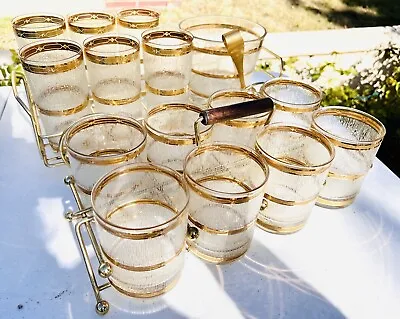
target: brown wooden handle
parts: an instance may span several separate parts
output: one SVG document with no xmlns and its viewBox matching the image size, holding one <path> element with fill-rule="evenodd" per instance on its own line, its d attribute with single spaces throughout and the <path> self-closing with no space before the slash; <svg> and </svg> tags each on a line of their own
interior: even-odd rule
<svg viewBox="0 0 400 319">
<path fill-rule="evenodd" d="M 201 123 L 204 125 L 211 125 L 217 123 L 244 117 L 258 114 L 268 112 L 273 110 L 273 101 L 269 98 L 264 98 L 230 105 L 201 111 L 199 115 L 202 118 Z"/>
</svg>

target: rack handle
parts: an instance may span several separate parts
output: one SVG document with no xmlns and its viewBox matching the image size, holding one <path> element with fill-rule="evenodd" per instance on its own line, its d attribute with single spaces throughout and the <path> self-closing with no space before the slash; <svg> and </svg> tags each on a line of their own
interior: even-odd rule
<svg viewBox="0 0 400 319">
<path fill-rule="evenodd" d="M 24 74 L 19 72 L 17 73 L 14 69 L 11 73 L 11 81 L 13 93 L 16 99 L 23 109 L 27 114 L 30 118 L 32 118 L 32 114 L 29 107 L 28 107 L 20 96 L 18 92 L 17 85 L 17 78 L 21 79 L 24 85 L 24 88 L 29 99 L 30 96 L 27 87 L 27 82 Z"/>
</svg>

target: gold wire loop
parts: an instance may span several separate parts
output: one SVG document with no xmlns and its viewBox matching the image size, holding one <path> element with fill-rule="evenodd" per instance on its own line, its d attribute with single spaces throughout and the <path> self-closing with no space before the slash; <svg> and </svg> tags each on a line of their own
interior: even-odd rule
<svg viewBox="0 0 400 319">
<path fill-rule="evenodd" d="M 62 133 L 62 134 L 60 138 L 59 145 L 59 151 L 61 158 L 66 165 L 70 166 L 70 161 L 66 151 L 66 137 L 68 129 Z"/>
</svg>

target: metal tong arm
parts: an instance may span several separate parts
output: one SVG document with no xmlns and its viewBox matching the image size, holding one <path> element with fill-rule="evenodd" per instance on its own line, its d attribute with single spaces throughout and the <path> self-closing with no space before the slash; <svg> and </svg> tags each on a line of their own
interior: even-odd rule
<svg viewBox="0 0 400 319">
<path fill-rule="evenodd" d="M 204 125 L 211 125 L 217 123 L 244 117 L 272 111 L 274 106 L 272 99 L 268 98 L 263 98 L 244 102 L 221 107 L 205 110 L 199 113 L 199 118 L 194 122 L 195 139 L 196 145 L 199 145 L 200 139 L 200 131 L 199 124 L 201 123 Z"/>
</svg>

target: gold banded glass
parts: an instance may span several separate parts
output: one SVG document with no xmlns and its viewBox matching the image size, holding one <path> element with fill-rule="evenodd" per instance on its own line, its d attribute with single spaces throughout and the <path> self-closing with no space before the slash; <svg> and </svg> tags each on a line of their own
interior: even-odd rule
<svg viewBox="0 0 400 319">
<path fill-rule="evenodd" d="M 256 218 L 263 199 L 264 187 L 268 177 L 268 170 L 263 159 L 249 148 L 219 143 L 212 143 L 203 145 L 195 149 L 187 156 L 184 167 L 184 176 L 190 190 L 189 213 L 189 223 L 190 229 L 196 229 L 197 237 L 192 240 L 188 239 L 188 249 L 201 258 L 214 263 L 223 263 L 233 261 L 246 253 L 252 240 Z"/>
<path fill-rule="evenodd" d="M 137 119 L 142 119 L 143 115 L 143 105 L 140 98 L 141 88 L 139 50 L 140 49 L 139 42 L 136 38 L 128 35 L 109 34 L 90 37 L 84 41 L 84 50 L 90 86 L 94 103 L 93 107 L 95 112 L 111 114 L 125 114 Z"/>
<path fill-rule="evenodd" d="M 354 201 L 361 188 L 364 179 L 372 165 L 386 132 L 384 125 L 377 119 L 371 115 L 358 110 L 346 107 L 333 106 L 321 108 L 313 114 L 313 118 L 312 127 L 328 138 L 334 146 L 336 151 L 336 155 L 329 172 L 327 180 L 319 195 L 317 205 L 328 208 L 339 208 L 348 206 Z"/>
<path fill-rule="evenodd" d="M 276 123 L 268 125 L 257 137 L 256 150 L 267 162 L 270 174 L 265 190 L 264 198 L 257 221 L 259 227 L 269 232 L 284 234 L 293 233 L 303 228 L 310 214 L 328 174 L 328 171 L 335 154 L 333 146 L 326 137 L 314 130 L 304 127 Z"/>
<path fill-rule="evenodd" d="M 66 26 L 65 20 L 63 16 L 54 14 L 49 14 L 42 13 L 38 14 L 21 15 L 16 17 L 12 20 L 12 24 L 18 48 L 21 49 L 25 45 L 33 42 L 38 40 L 49 39 L 56 39 L 65 38 Z"/>
<path fill-rule="evenodd" d="M 92 197 L 92 204 L 99 242 L 105 257 L 112 267 L 112 274 L 108 279 L 113 287 L 119 292 L 132 297 L 153 297 L 161 294 L 172 288 L 178 280 L 184 263 L 185 241 L 187 226 L 187 207 L 189 196 L 187 188 L 180 174 L 166 167 L 156 165 L 149 163 L 137 163 L 123 166 L 112 171 L 101 178 L 93 188 Z"/>
<path fill-rule="evenodd" d="M 91 113 L 89 101 L 89 93 L 83 60 L 83 53 L 81 48 L 78 43 L 67 40 L 40 40 L 27 45 L 22 48 L 19 53 L 21 59 L 21 63 L 27 79 L 30 98 L 37 113 L 45 134 L 53 136 L 48 139 L 54 150 L 58 150 L 58 144 L 61 133 L 72 123 L 87 114 Z"/>
<path fill-rule="evenodd" d="M 84 40 L 89 37 L 93 36 L 97 34 L 104 34 L 109 33 L 114 31 L 115 27 L 115 19 L 114 15 L 106 12 L 81 12 L 68 15 L 67 20 L 68 27 L 71 39 L 83 45 Z"/>
<path fill-rule="evenodd" d="M 264 83 L 259 91 L 263 96 L 271 98 L 274 102 L 274 110 L 271 116 L 269 124 L 280 122 L 295 124 L 310 127 L 311 125 L 311 121 L 312 113 L 319 108 L 322 98 L 322 92 L 317 88 L 310 84 L 301 81 L 285 78 L 275 78 Z"/>
<path fill-rule="evenodd" d="M 115 168 L 126 164 L 145 160 L 144 149 L 145 149 L 147 137 L 145 129 L 141 123 L 132 118 L 119 115 L 112 115 L 97 113 L 86 116 L 75 122 L 65 131 L 60 142 L 61 153 L 64 160 L 70 167 L 72 171 L 77 189 L 79 190 L 85 206 L 89 206 L 89 199 L 93 186 L 101 176 L 107 173 Z"/>
<path fill-rule="evenodd" d="M 267 123 L 270 116 L 271 112 L 264 113 L 233 120 L 229 120 L 222 123 L 215 124 L 212 134 L 211 141 L 226 142 L 233 144 L 239 144 L 254 148 L 257 134 L 262 130 Z M 224 90 L 218 91 L 211 95 L 208 101 L 208 108 L 215 108 L 258 99 L 262 98 L 262 96 L 255 92 L 237 89 L 238 90 L 233 89 L 229 90 Z"/>
</svg>

